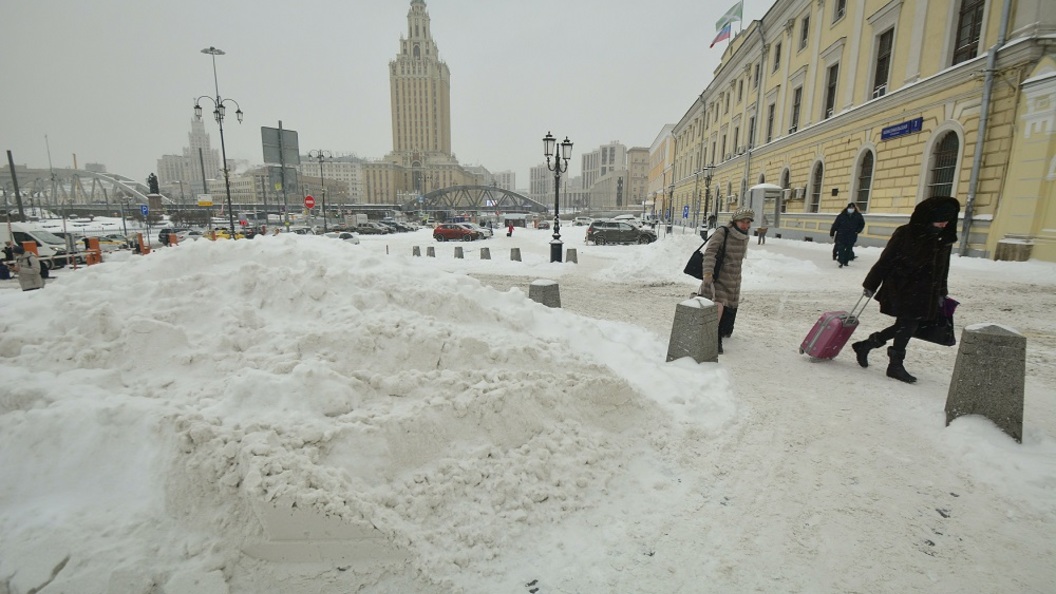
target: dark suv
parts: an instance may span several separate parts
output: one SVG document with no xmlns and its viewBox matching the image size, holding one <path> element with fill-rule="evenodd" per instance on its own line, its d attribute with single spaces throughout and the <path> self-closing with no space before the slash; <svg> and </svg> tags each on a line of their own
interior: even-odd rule
<svg viewBox="0 0 1056 594">
<path fill-rule="evenodd" d="M 608 219 L 594 220 L 587 229 L 586 241 L 601 245 L 617 243 L 628 243 L 647 244 L 657 240 L 657 236 L 654 231 L 638 227 L 627 222 Z"/>
</svg>

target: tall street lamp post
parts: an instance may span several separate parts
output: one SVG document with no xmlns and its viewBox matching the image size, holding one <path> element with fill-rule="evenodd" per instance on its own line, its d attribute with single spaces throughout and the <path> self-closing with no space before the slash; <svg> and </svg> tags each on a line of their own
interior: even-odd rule
<svg viewBox="0 0 1056 594">
<path fill-rule="evenodd" d="M 237 101 L 230 99 L 222 99 L 219 93 L 215 59 L 217 55 L 225 55 L 225 52 L 217 48 L 211 46 L 200 51 L 211 56 L 214 75 L 214 86 L 216 94 L 215 99 L 207 95 L 203 95 L 195 100 L 194 109 L 195 117 L 200 121 L 202 113 L 201 99 L 209 99 L 214 105 L 213 116 L 219 126 L 219 130 L 222 153 L 223 165 L 222 169 L 224 176 L 227 206 L 230 223 L 230 237 L 235 240 L 236 234 L 228 171 L 227 165 L 223 123 L 225 116 L 225 103 L 233 103 L 236 107 L 236 115 L 239 123 L 243 122 L 243 113 Z"/>
<path fill-rule="evenodd" d="M 320 178 L 322 207 L 324 228 L 324 232 L 328 232 L 327 219 L 327 214 L 326 191 L 323 173 L 323 163 L 324 159 L 328 160 L 333 158 L 331 152 L 319 149 L 309 151 L 308 156 L 318 161 Z"/>
<path fill-rule="evenodd" d="M 553 238 L 550 243 L 551 249 L 550 262 L 562 263 L 562 254 L 563 244 L 560 237 L 559 209 L 560 191 L 560 178 L 562 173 L 567 172 L 569 159 L 571 155 L 573 144 L 566 135 L 564 141 L 558 144 L 556 138 L 548 131 L 547 135 L 543 138 L 545 155 L 548 169 L 555 173 L 555 188 L 554 229 Z M 551 157 L 555 159 L 551 167 Z"/>
</svg>

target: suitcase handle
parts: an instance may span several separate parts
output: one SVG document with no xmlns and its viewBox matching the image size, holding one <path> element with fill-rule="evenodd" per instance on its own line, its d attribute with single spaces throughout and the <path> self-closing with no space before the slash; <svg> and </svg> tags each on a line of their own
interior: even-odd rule
<svg viewBox="0 0 1056 594">
<path fill-rule="evenodd" d="M 848 319 L 859 320 L 860 316 L 868 305 L 872 298 L 873 297 L 867 297 L 862 293 L 854 306 L 853 306 L 848 315 Z"/>
</svg>

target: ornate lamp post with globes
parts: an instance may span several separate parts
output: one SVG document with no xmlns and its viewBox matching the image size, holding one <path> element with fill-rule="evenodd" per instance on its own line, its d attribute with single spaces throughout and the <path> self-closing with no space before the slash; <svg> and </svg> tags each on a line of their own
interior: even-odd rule
<svg viewBox="0 0 1056 594">
<path fill-rule="evenodd" d="M 547 135 L 543 138 L 545 155 L 548 169 L 555 173 L 555 190 L 554 227 L 553 239 L 550 243 L 551 250 L 550 262 L 562 262 L 562 253 L 563 243 L 560 237 L 559 207 L 560 193 L 560 178 L 562 173 L 567 172 L 569 159 L 571 155 L 573 144 L 566 135 L 564 141 L 558 144 L 556 138 L 548 131 Z M 555 159 L 551 167 L 551 157 Z"/>
<path fill-rule="evenodd" d="M 201 101 L 206 98 L 214 104 L 213 118 L 218 122 L 222 153 L 224 181 L 225 181 L 226 200 L 230 223 L 230 239 L 236 239 L 236 233 L 229 178 L 229 172 L 227 166 L 223 122 L 225 115 L 225 103 L 233 103 L 236 107 L 236 115 L 239 123 L 243 122 L 243 113 L 237 101 L 230 99 L 222 99 L 219 93 L 218 86 L 215 59 L 217 55 L 225 55 L 225 52 L 217 48 L 211 46 L 200 51 L 212 56 L 212 62 L 214 75 L 215 99 L 207 94 L 195 99 L 194 110 L 195 117 L 200 121 L 202 113 Z"/>
</svg>

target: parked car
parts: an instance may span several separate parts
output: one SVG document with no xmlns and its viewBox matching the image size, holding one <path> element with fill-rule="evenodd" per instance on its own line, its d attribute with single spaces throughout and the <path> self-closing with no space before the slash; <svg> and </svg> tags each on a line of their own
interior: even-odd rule
<svg viewBox="0 0 1056 594">
<path fill-rule="evenodd" d="M 481 238 L 486 239 L 493 237 L 493 232 L 491 229 L 472 223 L 458 223 L 478 233 Z"/>
<path fill-rule="evenodd" d="M 169 245 L 172 241 L 182 240 L 181 233 L 185 233 L 190 230 L 186 228 L 163 228 L 159 231 L 158 238 L 158 242 L 162 245 Z"/>
<path fill-rule="evenodd" d="M 393 230 L 385 226 L 378 223 L 369 222 L 367 223 L 362 223 L 356 226 L 356 232 L 368 235 L 380 235 L 393 233 Z"/>
<path fill-rule="evenodd" d="M 436 241 L 442 242 L 454 240 L 467 241 L 479 240 L 481 236 L 479 232 L 472 229 L 462 223 L 443 223 L 436 226 L 433 231 L 433 236 Z"/>
<path fill-rule="evenodd" d="M 358 245 L 360 242 L 358 234 L 346 231 L 340 231 L 336 232 L 328 232 L 323 235 L 327 237 L 341 240 L 345 242 Z"/>
<path fill-rule="evenodd" d="M 113 251 L 121 249 L 129 249 L 132 245 L 132 240 L 119 234 L 106 234 L 97 237 L 99 241 L 100 249 L 105 252 L 108 251 Z"/>
<path fill-rule="evenodd" d="M 590 217 L 582 216 L 578 216 L 573 219 L 573 226 L 588 226 L 595 220 Z"/>
<path fill-rule="evenodd" d="M 636 226 L 628 222 L 609 219 L 594 220 L 587 229 L 586 241 L 601 245 L 619 243 L 628 243 L 647 244 L 656 240 L 657 236 L 654 231 Z"/>
<path fill-rule="evenodd" d="M 637 216 L 630 214 L 623 214 L 615 216 L 611 220 L 627 222 L 638 227 L 642 227 L 642 222 Z"/>
</svg>

